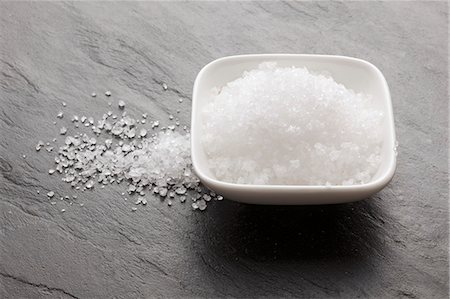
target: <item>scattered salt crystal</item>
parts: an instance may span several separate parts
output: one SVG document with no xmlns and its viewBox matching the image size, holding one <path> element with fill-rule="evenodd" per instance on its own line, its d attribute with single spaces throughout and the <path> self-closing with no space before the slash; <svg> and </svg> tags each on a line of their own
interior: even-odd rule
<svg viewBox="0 0 450 299">
<path fill-rule="evenodd" d="M 105 94 L 107 97 L 111 96 L 112 92 L 111 94 L 111 91 L 106 91 Z"/>
<path fill-rule="evenodd" d="M 48 173 L 50 174 L 50 175 L 54 173 L 56 171 L 53 169 L 49 169 Z"/>
<path fill-rule="evenodd" d="M 91 189 L 93 187 L 94 183 L 92 180 L 89 180 L 86 184 L 86 188 L 89 189 Z"/>
<path fill-rule="evenodd" d="M 200 209 L 202 211 L 206 209 L 207 205 L 205 200 L 202 199 L 196 202 L 196 203 L 198 207 L 198 209 Z"/>
<path fill-rule="evenodd" d="M 83 191 L 92 189 L 96 181 L 100 184 L 100 188 L 104 188 L 109 184 L 115 182 L 119 183 L 125 179 L 128 183 L 128 192 L 140 194 L 139 204 L 146 205 L 147 201 L 144 197 L 146 188 L 167 201 L 171 207 L 173 198 L 179 197 L 181 202 L 185 202 L 189 189 L 199 194 L 208 194 L 207 190 L 202 188 L 192 169 L 190 154 L 190 134 L 182 135 L 173 131 L 176 126 L 169 126 L 167 131 L 162 128 L 149 136 L 146 129 L 138 127 L 140 121 L 129 117 L 124 111 L 121 118 L 113 114 L 113 120 L 105 121 L 113 112 L 109 112 L 100 120 L 95 122 L 93 117 L 71 117 L 75 123 L 79 120 L 87 126 L 91 126 L 95 134 L 105 133 L 119 140 L 113 145 L 113 138 L 97 139 L 86 134 L 78 133 L 72 136 L 66 136 L 55 157 L 56 168 L 49 170 L 50 175 L 56 172 L 63 174 L 62 180 L 70 184 L 76 190 L 82 189 Z M 153 129 L 159 126 L 159 121 L 155 121 L 151 123 Z M 40 140 L 35 149 L 40 150 L 44 143 Z M 138 132 L 139 139 L 133 139 Z M 60 199 L 70 199 L 66 195 Z M 51 151 L 52 147 L 48 146 L 46 150 Z M 148 116 L 144 114 L 144 119 Z"/>
<path fill-rule="evenodd" d="M 122 100 L 121 99 L 118 103 L 118 107 L 121 109 L 124 109 L 125 107 L 125 102 Z"/>
<path fill-rule="evenodd" d="M 92 97 L 96 97 L 96 93 L 94 92 L 92 93 L 91 94 Z"/>
<path fill-rule="evenodd" d="M 286 67 L 280 68 L 274 63 L 263 63 L 257 69 L 246 72 L 242 77 L 222 87 L 219 93 L 213 92 L 209 101 L 202 112 L 202 141 L 211 171 L 218 179 L 228 182 L 246 184 L 323 185 L 327 182 L 333 185 L 362 184 L 369 182 L 377 171 L 381 162 L 381 150 L 383 113 L 376 106 L 370 95 L 356 93 L 335 82 L 333 78 L 312 73 L 305 68 Z"/>
<path fill-rule="evenodd" d="M 139 131 L 139 136 L 144 137 L 147 135 L 147 130 L 145 129 L 141 129 L 140 133 Z"/>
<path fill-rule="evenodd" d="M 52 191 L 51 191 L 47 193 L 47 195 L 50 199 L 51 198 L 53 197 L 55 193 Z"/>
<path fill-rule="evenodd" d="M 35 148 L 36 150 L 37 151 L 38 151 L 45 145 L 43 141 L 39 140 L 38 143 Z"/>
<path fill-rule="evenodd" d="M 133 212 L 137 210 L 137 208 L 136 207 L 132 207 L 131 209 Z"/>
<path fill-rule="evenodd" d="M 67 104 L 64 102 L 62 102 L 62 106 L 66 107 Z"/>
<path fill-rule="evenodd" d="M 177 194 L 181 195 L 186 193 L 187 189 L 184 187 L 180 187 L 175 190 L 176 194 Z"/>
<path fill-rule="evenodd" d="M 59 111 L 57 115 L 57 118 L 61 118 L 59 119 L 63 118 L 63 112 Z"/>
<path fill-rule="evenodd" d="M 181 99 L 180 97 L 178 101 L 180 102 L 178 103 L 180 103 L 184 102 L 183 101 L 182 97 Z"/>
<path fill-rule="evenodd" d="M 168 191 L 167 190 L 166 188 L 161 188 L 159 191 L 160 196 L 165 197 L 166 196 Z"/>
<path fill-rule="evenodd" d="M 62 127 L 60 130 L 60 134 L 63 135 L 65 135 L 67 131 L 67 128 L 66 127 Z"/>
<path fill-rule="evenodd" d="M 166 83 L 162 83 L 162 86 L 165 91 L 169 88 L 168 87 Z"/>
<path fill-rule="evenodd" d="M 134 138 L 136 133 L 135 129 L 133 128 L 134 129 L 130 129 L 127 134 L 127 137 L 130 138 Z"/>
<path fill-rule="evenodd" d="M 61 209 L 61 211 L 63 214 L 66 210 L 65 209 Z"/>
<path fill-rule="evenodd" d="M 175 117 L 173 115 L 169 115 L 169 119 L 171 120 Z"/>
</svg>

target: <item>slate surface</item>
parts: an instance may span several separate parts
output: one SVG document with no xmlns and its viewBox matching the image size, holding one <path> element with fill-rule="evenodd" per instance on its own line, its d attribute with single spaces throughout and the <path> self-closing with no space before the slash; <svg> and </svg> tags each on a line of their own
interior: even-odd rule
<svg viewBox="0 0 450 299">
<path fill-rule="evenodd" d="M 448 159 L 447 28 L 448 9 L 446 2 L 318 3 L 201 3 L 1 3 L 0 8 L 0 252 L 0 298 L 54 298 L 215 297 L 369 297 L 448 298 Z M 129 113 L 138 115 L 143 112 L 167 122 L 167 115 L 180 107 L 182 124 L 189 124 L 191 88 L 196 75 L 203 65 L 219 57 L 237 53 L 338 53 L 366 59 L 378 66 L 385 75 L 391 88 L 399 144 L 398 169 L 390 185 L 371 199 L 347 205 L 304 207 L 272 207 L 244 205 L 226 201 L 213 204 L 204 213 L 194 212 L 187 205 L 177 204 L 171 207 L 156 200 L 132 214 L 132 203 L 122 200 L 123 185 L 78 194 L 85 206 L 51 205 L 44 194 L 50 190 L 56 191 L 57 196 L 74 193 L 69 186 L 47 172 L 53 162 L 53 154 L 35 152 L 34 147 L 38 139 L 49 141 L 57 136 L 60 126 L 67 124 L 71 114 L 100 116 L 108 109 L 103 92 L 111 89 L 114 105 L 120 99 L 126 100 Z M 54 124 L 58 110 L 64 110 L 66 117 Z M 170 90 L 163 92 L 160 82 L 166 82 Z M 93 90 L 100 94 L 95 100 L 89 96 Z M 176 100 L 181 96 L 187 99 L 181 104 Z M 61 101 L 69 103 L 64 109 Z"/>
</svg>

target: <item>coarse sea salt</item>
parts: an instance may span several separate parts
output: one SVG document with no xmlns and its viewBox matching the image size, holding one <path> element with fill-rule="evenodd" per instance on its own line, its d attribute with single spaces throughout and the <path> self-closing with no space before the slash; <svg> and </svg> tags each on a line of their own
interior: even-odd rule
<svg viewBox="0 0 450 299">
<path fill-rule="evenodd" d="M 62 175 L 62 180 L 70 184 L 76 190 L 89 191 L 100 185 L 101 190 L 110 184 L 123 182 L 128 184 L 127 190 L 130 195 L 137 194 L 138 198 L 136 203 L 146 207 L 148 201 L 145 197 L 145 191 L 160 197 L 163 201 L 166 198 L 177 198 L 183 204 L 188 196 L 194 202 L 210 191 L 202 185 L 192 170 L 192 164 L 190 156 L 190 136 L 185 125 L 181 131 L 176 131 L 174 126 L 169 125 L 167 129 L 159 128 L 159 121 L 154 119 L 149 128 L 139 127 L 143 121 L 129 117 L 125 111 L 120 118 L 109 110 L 100 119 L 96 120 L 92 117 L 81 116 L 80 121 L 89 127 L 80 132 L 65 137 L 64 143 L 59 148 L 55 158 L 56 168 L 48 170 L 50 175 L 58 173 Z M 45 145 L 43 141 L 37 141 L 36 152 Z M 70 121 L 76 125 L 79 120 L 78 116 L 74 115 Z M 121 100 L 118 105 L 121 110 L 125 109 L 125 102 Z M 54 196 L 55 192 L 51 191 L 46 195 L 50 198 Z M 60 198 L 77 199 L 76 194 L 71 197 L 67 196 Z M 67 130 L 64 126 L 60 134 L 66 134 Z M 200 204 L 200 210 L 204 210 L 207 205 Z M 221 196 L 214 196 L 213 200 L 221 200 Z M 142 118 L 146 119 L 149 115 L 143 113 Z M 170 207 L 173 202 L 167 199 L 167 203 Z M 53 149 L 46 148 L 49 153 Z"/>
<path fill-rule="evenodd" d="M 313 73 L 305 68 L 287 67 L 278 67 L 274 62 L 266 62 L 259 65 L 258 69 L 245 72 L 242 77 L 230 82 L 220 90 L 215 90 L 210 102 L 202 110 L 202 141 L 211 170 L 218 179 L 229 182 L 247 184 L 302 185 L 348 185 L 363 184 L 369 182 L 378 169 L 381 161 L 382 129 L 383 113 L 375 104 L 370 95 L 357 93 L 336 82 L 331 77 Z"/>
</svg>

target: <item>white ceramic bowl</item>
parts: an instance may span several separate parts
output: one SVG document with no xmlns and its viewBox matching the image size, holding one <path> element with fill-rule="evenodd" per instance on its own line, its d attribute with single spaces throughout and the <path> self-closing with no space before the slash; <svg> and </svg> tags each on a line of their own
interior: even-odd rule
<svg viewBox="0 0 450 299">
<path fill-rule="evenodd" d="M 377 192 L 387 185 L 393 176 L 396 165 L 395 134 L 391 98 L 387 83 L 381 72 L 372 64 L 364 60 L 343 56 L 321 55 L 287 54 L 260 54 L 256 55 L 249 55 L 231 56 L 218 59 L 208 64 L 199 72 L 194 84 L 192 101 L 191 146 L 193 167 L 201 181 L 208 187 L 226 198 L 241 202 L 256 204 L 278 204 L 289 205 L 342 203 L 364 199 Z M 258 185 L 230 183 L 218 180 L 209 169 L 207 159 L 201 142 L 202 128 L 202 109 L 212 96 L 211 90 L 215 87 L 219 88 L 242 76 L 243 72 L 247 70 L 256 69 L 260 63 L 266 61 L 275 61 L 279 67 L 305 67 L 314 72 L 326 72 L 332 76 L 336 82 L 341 83 L 350 89 L 372 95 L 374 99 L 385 114 L 383 127 L 384 137 L 382 149 L 382 164 L 371 182 L 362 185 L 342 186 L 302 185 Z"/>
</svg>

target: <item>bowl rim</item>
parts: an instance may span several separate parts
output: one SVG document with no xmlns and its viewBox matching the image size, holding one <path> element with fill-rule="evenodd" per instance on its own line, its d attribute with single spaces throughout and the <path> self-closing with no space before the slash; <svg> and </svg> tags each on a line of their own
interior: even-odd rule
<svg viewBox="0 0 450 299">
<path fill-rule="evenodd" d="M 277 57 L 306 58 L 311 58 L 338 59 L 362 65 L 372 70 L 376 75 L 381 83 L 388 100 L 387 107 L 387 116 L 389 123 L 389 134 L 391 139 L 396 142 L 395 126 L 393 112 L 391 94 L 386 79 L 380 70 L 373 64 L 365 60 L 348 56 L 323 54 L 296 54 L 275 53 L 271 54 L 248 54 L 227 56 L 216 59 L 208 63 L 199 71 L 194 82 L 192 97 L 191 126 L 191 156 L 193 168 L 198 177 L 208 185 L 219 186 L 223 188 L 245 191 L 257 190 L 278 191 L 297 191 L 312 192 L 319 191 L 336 192 L 378 190 L 387 185 L 394 175 L 396 168 L 397 155 L 392 150 L 392 159 L 385 172 L 381 174 L 379 178 L 364 184 L 354 185 L 333 185 L 329 186 L 323 185 L 273 185 L 243 184 L 227 182 L 216 179 L 209 176 L 199 166 L 197 154 L 198 150 L 194 141 L 197 137 L 197 133 L 195 129 L 198 120 L 197 113 L 198 100 L 197 102 L 199 85 L 204 74 L 208 69 L 216 65 L 232 60 L 251 58 L 269 58 L 276 59 Z"/>
</svg>

